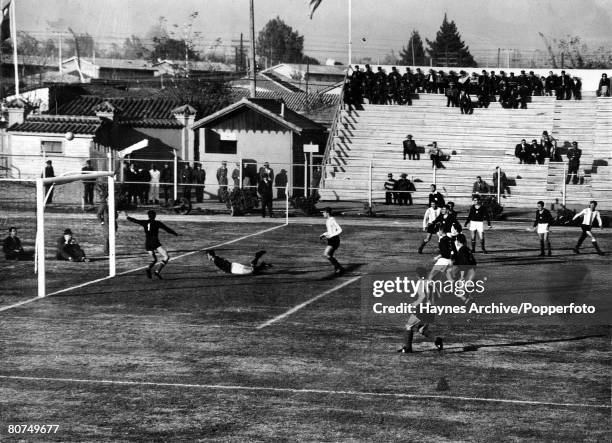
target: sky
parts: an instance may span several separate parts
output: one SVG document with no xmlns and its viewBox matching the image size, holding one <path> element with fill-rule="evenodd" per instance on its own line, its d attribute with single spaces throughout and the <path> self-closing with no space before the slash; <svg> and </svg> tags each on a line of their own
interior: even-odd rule
<svg viewBox="0 0 612 443">
<path fill-rule="evenodd" d="M 382 58 L 393 50 L 397 54 L 407 43 L 412 30 L 417 30 L 423 39 L 433 40 L 445 14 L 456 23 L 462 37 L 476 59 L 504 50 L 546 50 L 538 31 L 544 33 L 549 39 L 577 35 L 593 50 L 603 45 L 612 51 L 612 0 L 323 0 L 310 21 L 308 0 L 254 0 L 256 35 L 269 20 L 278 16 L 287 24 L 304 36 L 304 53 L 322 62 L 330 58 L 346 63 L 348 50 L 348 6 L 351 2 L 352 50 L 354 63 L 361 57 Z M 182 32 L 190 14 L 196 10 L 199 14 L 193 23 L 193 32 L 201 33 L 196 40 L 200 49 L 211 50 L 217 39 L 221 39 L 216 50 L 233 54 L 242 32 L 246 41 L 249 37 L 249 0 L 16 0 L 17 28 L 29 32 L 39 38 L 53 36 L 52 31 L 68 32 L 68 26 L 78 33 L 89 32 L 100 44 L 115 42 L 119 44 L 130 35 L 145 36 L 164 16 L 170 29 Z"/>
</svg>

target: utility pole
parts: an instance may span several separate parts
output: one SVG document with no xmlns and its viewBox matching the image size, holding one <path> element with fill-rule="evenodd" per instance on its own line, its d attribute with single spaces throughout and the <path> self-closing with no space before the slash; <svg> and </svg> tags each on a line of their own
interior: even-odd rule
<svg viewBox="0 0 612 443">
<path fill-rule="evenodd" d="M 243 38 L 243 33 L 241 33 L 240 36 L 240 71 L 242 72 L 244 69 L 244 57 Z"/>
<path fill-rule="evenodd" d="M 250 94 L 251 98 L 256 98 L 256 70 L 255 47 L 255 39 L 254 16 L 254 0 L 250 0 L 250 21 L 251 43 L 251 75 Z"/>
</svg>

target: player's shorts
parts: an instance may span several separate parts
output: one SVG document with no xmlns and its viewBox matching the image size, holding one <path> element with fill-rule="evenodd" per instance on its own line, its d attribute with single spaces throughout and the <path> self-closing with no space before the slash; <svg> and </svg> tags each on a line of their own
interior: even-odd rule
<svg viewBox="0 0 612 443">
<path fill-rule="evenodd" d="M 239 263 L 231 263 L 231 274 L 240 275 L 246 275 L 253 274 L 253 267 L 251 266 L 246 266 Z"/>
<path fill-rule="evenodd" d="M 473 232 L 476 231 L 480 233 L 483 233 L 484 231 L 484 223 L 481 221 L 470 221 L 470 223 L 469 230 Z"/>
<path fill-rule="evenodd" d="M 582 223 L 581 228 L 584 233 L 589 232 L 591 231 L 592 227 L 591 225 L 587 225 L 583 224 Z"/>
<path fill-rule="evenodd" d="M 540 234 L 544 234 L 549 233 L 549 224 L 547 223 L 538 223 L 537 226 L 537 233 Z"/>
<path fill-rule="evenodd" d="M 452 260 L 447 258 L 441 257 L 436 261 L 437 262 L 433 265 L 436 267 L 444 268 L 448 266 L 452 265 Z"/>
<path fill-rule="evenodd" d="M 436 234 L 437 230 L 437 227 L 435 223 L 429 223 L 426 228 L 426 232 L 430 234 Z"/>
<path fill-rule="evenodd" d="M 421 333 L 426 329 L 428 324 L 434 322 L 435 316 L 434 314 L 423 313 L 418 316 L 414 314 L 410 315 L 406 324 L 406 329 L 408 330 L 413 328 L 417 328 Z"/>
<path fill-rule="evenodd" d="M 162 246 L 159 240 L 160 239 L 150 239 L 152 240 L 147 240 L 145 243 L 145 249 L 148 251 L 156 251 L 156 249 Z"/>
<path fill-rule="evenodd" d="M 340 237 L 336 235 L 337 236 L 332 237 L 327 239 L 327 243 L 329 247 L 330 246 L 335 249 L 338 249 L 340 245 Z"/>
<path fill-rule="evenodd" d="M 214 263 L 218 268 L 227 273 L 232 273 L 232 263 L 231 263 L 227 260 L 217 256 L 215 256 L 214 259 Z"/>
</svg>

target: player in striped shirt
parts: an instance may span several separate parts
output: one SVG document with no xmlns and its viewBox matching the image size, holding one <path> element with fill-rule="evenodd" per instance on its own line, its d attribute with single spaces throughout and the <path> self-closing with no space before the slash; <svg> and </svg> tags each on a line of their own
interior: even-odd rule
<svg viewBox="0 0 612 443">
<path fill-rule="evenodd" d="M 545 256 L 545 243 L 548 251 L 548 256 L 552 256 L 551 247 L 551 243 L 549 237 L 549 228 L 553 221 L 553 218 L 551 214 L 548 210 L 544 208 L 544 201 L 538 201 L 536 214 L 533 226 L 533 230 L 537 232 L 540 240 L 540 249 L 541 251 L 540 256 Z"/>
<path fill-rule="evenodd" d="M 430 207 L 426 211 L 423 218 L 423 231 L 427 233 L 427 236 L 422 242 L 418 249 L 418 253 L 422 254 L 425 246 L 431 239 L 433 235 L 437 230 L 435 221 L 440 214 L 441 210 L 437 205 L 435 201 L 430 201 Z"/>
<path fill-rule="evenodd" d="M 339 263 L 334 256 L 335 251 L 340 247 L 340 233 L 343 231 L 332 215 L 332 210 L 328 207 L 323 209 L 322 214 L 326 221 L 326 232 L 320 235 L 320 239 L 327 239 L 327 246 L 324 252 L 324 257 L 331 262 L 334 267 L 335 274 L 340 275 L 346 271 Z"/>
<path fill-rule="evenodd" d="M 596 219 L 598 221 L 600 229 L 603 229 L 601 217 L 599 211 L 596 210 L 597 204 L 595 200 L 589 202 L 589 207 L 584 209 L 573 217 L 573 221 L 583 216 L 581 225 L 582 233 L 576 245 L 573 250 L 576 254 L 580 254 L 579 249 L 583 241 L 589 236 L 593 246 L 599 255 L 604 255 L 604 254 L 599 247 L 595 238 L 591 231 L 593 223 Z"/>
<path fill-rule="evenodd" d="M 487 209 L 481 204 L 481 200 L 479 195 L 475 195 L 473 198 L 473 204 L 470 209 L 467 219 L 465 223 L 465 227 L 469 227 L 471 234 L 471 248 L 472 252 L 475 252 L 476 239 L 480 237 L 481 248 L 483 253 L 488 254 L 485 248 L 484 221 L 487 220 L 488 228 L 491 229 L 491 223 L 490 216 Z"/>
</svg>

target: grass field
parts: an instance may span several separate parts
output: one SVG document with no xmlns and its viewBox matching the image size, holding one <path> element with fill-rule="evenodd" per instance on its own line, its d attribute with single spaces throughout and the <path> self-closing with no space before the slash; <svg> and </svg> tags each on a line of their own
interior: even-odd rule
<svg viewBox="0 0 612 443">
<path fill-rule="evenodd" d="M 610 331 L 608 322 L 549 320 L 517 315 L 469 316 L 460 323 L 440 317 L 433 328 L 446 342 L 442 354 L 417 336 L 413 355 L 395 353 L 402 343 L 402 326 L 366 323 L 361 317 L 363 279 L 381 272 L 409 273 L 420 264 L 430 265 L 436 250 L 433 241 L 421 256 L 414 252 L 422 237 L 414 222 L 338 219 L 345 231 L 337 258 L 351 270 L 344 276 L 334 278 L 331 266 L 322 257 L 323 244 L 317 238 L 324 229 L 323 219 L 304 220 L 285 226 L 268 223 L 195 222 L 173 217 L 166 224 L 184 235 L 177 238 L 162 233 L 162 242 L 174 258 L 164 271 L 164 280 L 147 280 L 141 267 L 146 264 L 141 227 L 119 220 L 117 278 L 103 280 L 108 266 L 98 239 L 100 228 L 93 220 L 81 220 L 76 235 L 93 260 L 89 263 L 47 262 L 49 294 L 98 279 L 102 280 L 0 312 L 0 441 L 518 441 L 610 441 Z M 558 228 L 552 236 L 554 257 L 539 258 L 535 234 L 525 233 L 525 226 L 501 225 L 486 234 L 490 255 L 477 254 L 480 275 L 488 277 L 487 290 L 479 302 L 592 303 L 605 307 L 610 285 L 610 258 L 594 255 L 589 247 L 579 256 L 570 252 L 579 230 Z M 32 262 L 1 262 L 0 310 L 37 295 Z M 220 255 L 245 264 L 258 248 L 269 251 L 264 258 L 275 266 L 263 275 L 239 277 L 223 274 L 206 260 L 201 250 L 214 245 Z M 8 434 L 9 424 L 58 424 L 57 434 Z M 69 220 L 57 217 L 47 220 L 47 247 Z M 604 248 L 612 246 L 612 234 L 595 232 Z M 12 218 L 11 224 L 32 226 L 31 217 Z M 449 383 L 447 390 L 437 390 L 441 377 Z"/>
</svg>

